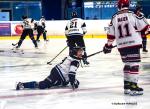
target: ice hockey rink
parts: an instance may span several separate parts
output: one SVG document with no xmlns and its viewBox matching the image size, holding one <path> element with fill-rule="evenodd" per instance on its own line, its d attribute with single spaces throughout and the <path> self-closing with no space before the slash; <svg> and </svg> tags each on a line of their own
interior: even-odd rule
<svg viewBox="0 0 150 109">
<path fill-rule="evenodd" d="M 38 81 L 42 80 L 49 75 L 51 68 L 61 61 L 68 53 L 68 48 L 59 56 L 52 62 L 52 65 L 45 64 L 58 54 L 66 45 L 65 39 L 50 39 L 48 43 L 44 43 L 43 39 L 39 44 L 39 49 L 34 49 L 33 45 L 31 40 L 25 40 L 22 45 L 21 49 L 23 49 L 24 54 L 20 53 L 22 52 L 14 53 L 11 51 L 12 43 L 15 43 L 19 40 L 0 40 L 0 109 L 149 109 L 150 107 L 150 41 L 148 41 L 148 53 L 141 53 L 142 60 L 141 67 L 141 71 L 139 81 L 140 86 L 144 88 L 144 95 L 140 96 L 131 96 L 123 94 L 123 71 L 122 73 L 123 64 L 120 58 L 120 55 L 115 47 L 110 54 L 105 54 L 101 53 L 89 58 L 90 66 L 84 66 L 79 68 L 77 73 L 77 77 L 80 82 L 80 87 L 74 91 L 69 88 L 64 88 L 41 90 L 24 90 L 16 91 L 15 88 L 16 82 L 22 81 L 20 82 L 34 81 L 32 80 Z M 86 39 L 85 41 L 87 48 L 87 53 L 90 54 L 102 50 L 103 46 L 107 39 Z"/>
</svg>

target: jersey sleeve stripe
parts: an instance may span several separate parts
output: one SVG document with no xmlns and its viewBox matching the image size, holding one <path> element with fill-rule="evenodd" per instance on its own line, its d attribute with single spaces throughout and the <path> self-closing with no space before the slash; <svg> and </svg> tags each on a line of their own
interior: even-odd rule
<svg viewBox="0 0 150 109">
<path fill-rule="evenodd" d="M 75 72 L 71 72 L 70 70 L 69 75 L 76 75 L 76 73 Z"/>
<path fill-rule="evenodd" d="M 56 67 L 55 67 L 63 81 L 65 81 L 65 79 L 61 71 L 57 65 Z"/>
<path fill-rule="evenodd" d="M 76 72 L 77 68 L 76 66 L 71 66 L 70 68 L 70 72 Z"/>
</svg>

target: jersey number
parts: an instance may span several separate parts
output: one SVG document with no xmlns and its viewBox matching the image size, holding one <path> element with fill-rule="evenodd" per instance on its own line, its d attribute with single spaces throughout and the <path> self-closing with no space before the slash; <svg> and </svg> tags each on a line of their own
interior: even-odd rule
<svg viewBox="0 0 150 109">
<path fill-rule="evenodd" d="M 71 22 L 70 27 L 71 28 L 77 28 L 77 22 Z"/>
<path fill-rule="evenodd" d="M 119 38 L 122 38 L 127 37 L 131 35 L 130 33 L 129 26 L 130 25 L 126 24 L 124 25 L 120 25 L 118 26 L 119 34 Z M 123 34 L 123 29 L 125 29 L 125 34 Z"/>
</svg>

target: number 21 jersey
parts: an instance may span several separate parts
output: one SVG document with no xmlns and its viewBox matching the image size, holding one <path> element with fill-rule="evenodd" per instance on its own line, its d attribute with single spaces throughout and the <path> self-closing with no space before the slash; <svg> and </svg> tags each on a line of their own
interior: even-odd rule
<svg viewBox="0 0 150 109">
<path fill-rule="evenodd" d="M 69 21 L 68 22 L 65 29 L 65 33 L 67 36 L 78 35 L 82 35 L 86 33 L 87 32 L 86 28 L 86 24 L 85 23 L 82 19 L 78 18 L 74 18 Z"/>
</svg>

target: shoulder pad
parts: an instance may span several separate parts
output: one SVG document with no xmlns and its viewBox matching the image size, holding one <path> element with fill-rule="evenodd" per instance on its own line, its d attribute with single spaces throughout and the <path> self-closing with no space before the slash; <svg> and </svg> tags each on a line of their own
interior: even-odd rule
<svg viewBox="0 0 150 109">
<path fill-rule="evenodd" d="M 75 60 L 71 62 L 71 65 L 77 67 L 78 69 L 79 65 L 79 61 Z"/>
<path fill-rule="evenodd" d="M 135 13 L 135 16 L 136 18 L 141 20 L 142 18 L 143 20 L 144 16 L 137 16 Z"/>
</svg>

